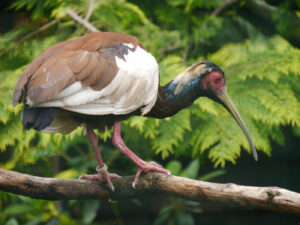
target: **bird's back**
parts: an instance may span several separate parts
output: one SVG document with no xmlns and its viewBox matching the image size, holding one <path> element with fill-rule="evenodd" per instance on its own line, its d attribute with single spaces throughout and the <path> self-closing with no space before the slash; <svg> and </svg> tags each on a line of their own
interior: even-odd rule
<svg viewBox="0 0 300 225">
<path fill-rule="evenodd" d="M 158 67 L 156 61 L 152 55 L 144 50 L 136 37 L 125 34 L 105 32 L 98 32 L 85 35 L 75 40 L 65 41 L 52 46 L 45 51 L 25 69 L 16 86 L 14 94 L 14 105 L 21 101 L 30 108 L 57 108 L 62 109 L 67 112 L 72 112 L 85 115 L 125 115 L 140 109 L 142 114 L 147 113 L 154 105 L 156 100 L 159 83 Z M 61 113 L 54 115 L 53 125 L 59 126 L 59 120 Z M 66 131 L 68 132 L 77 127 L 75 124 L 69 122 L 72 126 Z M 62 117 L 65 123 L 66 118 L 72 118 L 64 112 Z M 49 132 L 60 132 L 60 129 L 45 129 Z"/>
</svg>

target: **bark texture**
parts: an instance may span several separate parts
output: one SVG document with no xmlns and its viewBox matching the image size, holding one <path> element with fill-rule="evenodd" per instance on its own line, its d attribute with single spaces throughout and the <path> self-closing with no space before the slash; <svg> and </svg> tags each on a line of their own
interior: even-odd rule
<svg viewBox="0 0 300 225">
<path fill-rule="evenodd" d="M 112 192 L 105 183 L 101 183 L 97 181 L 85 180 L 45 178 L 20 173 L 3 169 L 0 169 L 0 190 L 30 197 L 35 198 L 52 200 L 73 199 L 114 199 L 135 198 L 142 195 L 161 194 L 202 202 L 207 202 L 231 206 L 238 206 L 248 208 L 269 210 L 300 215 L 300 194 L 284 189 L 276 187 L 259 187 L 245 186 L 228 183 L 229 184 L 223 184 L 199 181 L 175 176 L 151 172 L 146 174 L 140 178 L 139 184 L 135 189 L 131 186 L 135 176 L 130 176 L 112 180 L 116 190 Z"/>
</svg>

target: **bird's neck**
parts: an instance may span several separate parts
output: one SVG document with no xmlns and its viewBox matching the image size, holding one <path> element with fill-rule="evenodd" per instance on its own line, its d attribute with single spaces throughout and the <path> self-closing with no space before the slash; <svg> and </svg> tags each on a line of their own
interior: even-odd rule
<svg viewBox="0 0 300 225">
<path fill-rule="evenodd" d="M 191 105 L 201 94 L 196 86 L 199 84 L 199 80 L 194 82 L 188 82 L 187 84 L 183 84 L 179 82 L 175 79 L 171 81 L 171 82 L 164 86 L 160 86 L 159 88 L 157 100 L 151 111 L 144 116 L 156 118 L 163 118 L 171 116 L 175 114 L 182 109 L 187 107 Z"/>
</svg>

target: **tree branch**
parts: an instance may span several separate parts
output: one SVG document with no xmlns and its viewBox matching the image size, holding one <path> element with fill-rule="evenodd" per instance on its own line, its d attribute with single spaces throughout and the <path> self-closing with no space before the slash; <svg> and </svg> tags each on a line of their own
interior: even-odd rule
<svg viewBox="0 0 300 225">
<path fill-rule="evenodd" d="M 299 17 L 296 12 L 297 11 L 288 10 L 278 7 L 274 7 L 268 4 L 264 1 L 246 0 L 244 4 L 242 4 L 237 12 L 240 16 L 247 20 L 263 33 L 267 35 L 273 35 L 278 33 L 290 42 L 294 46 L 300 48 L 300 22 Z"/>
<path fill-rule="evenodd" d="M 90 0 L 88 11 L 85 17 L 85 19 L 83 19 L 76 13 L 72 10 L 71 9 L 67 9 L 67 14 L 71 17 L 76 21 L 81 24 L 88 30 L 92 32 L 96 32 L 100 31 L 96 28 L 90 23 L 88 21 L 93 11 L 94 4 L 94 0 Z M 13 49 L 21 44 L 30 38 L 45 30 L 59 22 L 62 18 L 58 18 L 44 25 L 35 31 L 28 34 L 19 40 L 16 44 L 11 47 L 8 48 L 1 52 L 0 53 L 0 57 L 1 57 L 9 52 Z"/>
<path fill-rule="evenodd" d="M 246 0 L 239 4 L 242 0 L 225 0 L 219 7 L 213 11 L 212 15 L 218 16 L 225 11 L 233 6 L 238 6 L 238 9 L 236 10 L 237 14 L 249 22 L 264 34 L 269 35 L 279 34 L 289 41 L 292 45 L 299 48 L 300 46 L 300 21 L 296 11 L 288 10 L 281 7 L 275 7 L 268 4 L 264 1 Z M 289 26 L 283 25 L 284 24 L 289 24 Z M 293 29 L 289 28 L 293 27 Z"/>
<path fill-rule="evenodd" d="M 81 24 L 88 30 L 92 32 L 99 32 L 99 30 L 86 20 L 82 19 L 77 13 L 70 9 L 67 9 L 66 13 L 76 21 Z"/>
<path fill-rule="evenodd" d="M 227 0 L 225 1 L 217 8 L 213 11 L 211 15 L 214 16 L 219 16 L 221 13 L 225 11 L 233 5 L 234 5 L 240 1 L 241 0 Z"/>
<path fill-rule="evenodd" d="M 89 21 L 90 16 L 91 17 L 94 7 L 94 0 L 90 0 L 89 3 L 89 7 L 86 15 L 84 19 L 85 21 Z"/>
<path fill-rule="evenodd" d="M 0 53 L 0 57 L 6 54 L 16 47 L 18 46 L 30 38 L 45 30 L 59 22 L 61 19 L 62 18 L 58 18 L 44 25 L 38 29 L 26 35 L 17 42 L 13 46 L 8 48 Z"/>
<path fill-rule="evenodd" d="M 135 198 L 142 195 L 161 194 L 178 197 L 195 201 L 208 202 L 212 202 L 215 204 L 223 204 L 233 206 L 240 206 L 248 208 L 272 210 L 273 211 L 297 214 L 300 215 L 300 194 L 284 189 L 276 187 L 258 187 L 244 186 L 233 184 L 222 184 L 193 180 L 181 177 L 173 176 L 151 172 L 146 174 L 140 178 L 139 185 L 133 190 L 132 185 L 135 176 L 130 176 L 112 180 L 115 187 L 115 191 L 111 192 L 107 185 L 97 181 L 85 180 L 45 178 L 23 174 L 16 172 L 3 169 L 0 169 L 0 190 L 31 197 L 36 198 L 52 200 L 71 199 L 108 199 L 106 198 L 114 199 Z"/>
</svg>

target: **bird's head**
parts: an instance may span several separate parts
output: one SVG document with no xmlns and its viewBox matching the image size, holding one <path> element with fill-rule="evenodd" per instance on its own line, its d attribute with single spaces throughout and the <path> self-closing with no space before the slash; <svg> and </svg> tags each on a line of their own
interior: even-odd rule
<svg viewBox="0 0 300 225">
<path fill-rule="evenodd" d="M 256 150 L 249 133 L 240 115 L 227 92 L 224 72 L 215 64 L 211 62 L 207 61 L 199 61 L 188 68 L 178 77 L 174 80 L 177 84 L 175 90 L 175 94 L 185 88 L 187 84 L 192 85 L 195 89 L 198 96 L 204 96 L 208 97 L 224 106 L 234 118 L 239 125 L 243 131 L 249 142 L 254 159 L 257 161 L 258 158 Z"/>
</svg>

